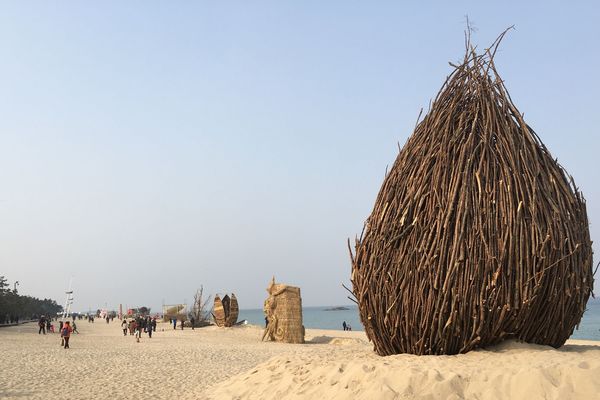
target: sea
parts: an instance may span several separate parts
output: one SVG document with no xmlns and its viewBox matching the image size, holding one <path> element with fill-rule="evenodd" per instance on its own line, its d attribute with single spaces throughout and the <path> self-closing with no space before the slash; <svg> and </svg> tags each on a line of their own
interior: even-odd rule
<svg viewBox="0 0 600 400">
<path fill-rule="evenodd" d="M 336 330 L 342 330 L 342 325 L 344 321 L 350 326 L 352 330 L 363 331 L 364 329 L 360 321 L 357 305 L 344 305 L 340 306 L 303 307 L 303 321 L 305 328 Z M 587 309 L 584 314 L 581 322 L 579 328 L 575 330 L 571 337 L 575 339 L 596 340 L 600 341 L 600 299 L 590 299 L 587 305 Z M 265 317 L 262 309 L 246 309 L 240 311 L 238 320 L 247 320 L 249 324 L 265 326 Z"/>
</svg>

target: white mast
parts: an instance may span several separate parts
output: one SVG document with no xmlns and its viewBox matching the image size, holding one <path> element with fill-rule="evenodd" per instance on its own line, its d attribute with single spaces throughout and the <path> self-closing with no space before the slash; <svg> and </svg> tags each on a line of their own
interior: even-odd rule
<svg viewBox="0 0 600 400">
<path fill-rule="evenodd" d="M 71 276 L 69 284 L 69 287 L 67 291 L 65 291 L 66 295 L 65 308 L 64 306 L 63 314 L 63 318 L 67 318 L 70 313 L 71 306 L 73 303 L 73 296 L 72 283 L 73 279 Z"/>
</svg>

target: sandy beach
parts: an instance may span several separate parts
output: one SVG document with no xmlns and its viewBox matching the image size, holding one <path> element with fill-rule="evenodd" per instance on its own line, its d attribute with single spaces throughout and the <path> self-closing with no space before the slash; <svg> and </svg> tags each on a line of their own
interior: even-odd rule
<svg viewBox="0 0 600 400">
<path fill-rule="evenodd" d="M 118 321 L 108 324 L 101 321 L 92 324 L 82 321 L 77 324 L 81 333 L 72 337 L 70 350 L 60 348 L 58 334 L 38 335 L 35 323 L 0 329 L 0 352 L 2 356 L 0 379 L 0 398 L 15 399 L 39 399 L 68 394 L 69 398 L 86 399 L 137 399 L 148 396 L 159 399 L 476 399 L 600 399 L 600 342 L 570 341 L 561 349 L 511 342 L 457 356 L 425 356 L 399 355 L 383 358 L 374 354 L 363 332 L 307 330 L 305 346 L 260 342 L 261 328 L 252 326 L 174 330 L 168 324 L 159 324 L 153 339 L 145 337 L 137 344 L 132 336 L 123 337 Z"/>
</svg>

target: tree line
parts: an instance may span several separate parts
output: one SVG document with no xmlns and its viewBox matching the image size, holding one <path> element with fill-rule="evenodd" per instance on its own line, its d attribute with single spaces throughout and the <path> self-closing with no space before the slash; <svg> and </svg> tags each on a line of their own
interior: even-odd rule
<svg viewBox="0 0 600 400">
<path fill-rule="evenodd" d="M 57 304 L 55 300 L 45 298 L 41 299 L 26 295 L 19 295 L 16 285 L 11 289 L 6 278 L 0 275 L 0 324 L 11 323 L 17 322 L 24 319 L 35 319 L 41 315 L 54 316 L 63 310 L 62 306 Z"/>
</svg>

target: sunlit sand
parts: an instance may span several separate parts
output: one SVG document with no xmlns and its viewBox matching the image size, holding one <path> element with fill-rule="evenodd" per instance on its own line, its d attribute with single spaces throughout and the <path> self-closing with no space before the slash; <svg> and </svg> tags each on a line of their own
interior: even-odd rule
<svg viewBox="0 0 600 400">
<path fill-rule="evenodd" d="M 38 335 L 35 324 L 0 329 L 0 351 L 2 355 L 2 369 L 0 375 L 0 398 L 19 398 L 44 399 L 62 396 L 77 399 L 98 399 L 103 398 L 136 399 L 150 397 L 160 399 L 402 399 L 440 398 L 449 399 L 470 398 L 489 399 L 594 399 L 600 392 L 600 347 L 598 342 L 574 341 L 560 349 L 509 342 L 488 350 L 479 350 L 458 356 L 424 356 L 402 355 L 383 357 L 375 355 L 363 332 L 326 331 L 307 329 L 306 335 L 307 344 L 301 345 L 260 342 L 262 328 L 251 326 L 174 330 L 167 324 L 159 324 L 155 335 L 150 340 L 145 335 L 138 344 L 132 336 L 124 337 L 116 319 L 111 325 L 99 320 L 93 324 L 82 321 L 77 324 L 81 334 L 72 336 L 70 350 L 61 349 L 59 334 Z"/>
</svg>

